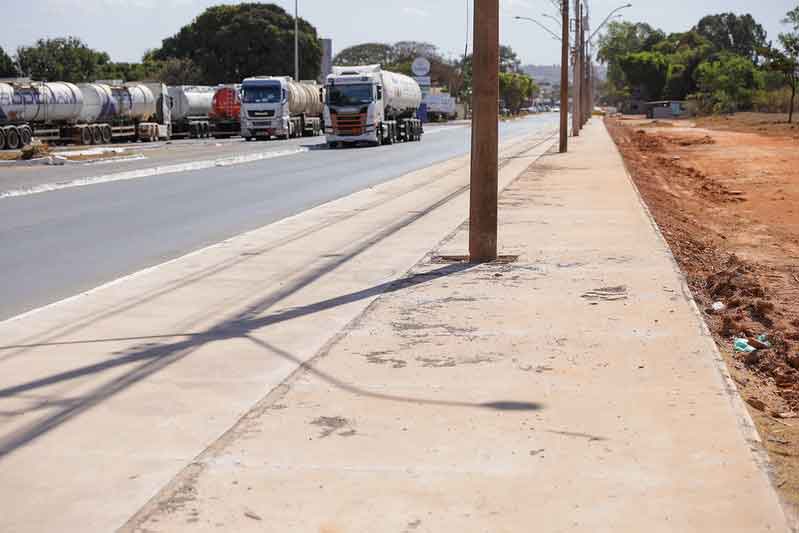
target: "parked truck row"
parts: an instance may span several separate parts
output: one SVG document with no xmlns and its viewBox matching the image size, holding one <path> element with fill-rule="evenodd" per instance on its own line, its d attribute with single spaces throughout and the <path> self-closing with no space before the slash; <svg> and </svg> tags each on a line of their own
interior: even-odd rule
<svg viewBox="0 0 799 533">
<path fill-rule="evenodd" d="M 382 144 L 422 139 L 422 125 L 417 116 L 421 101 L 421 89 L 411 77 L 382 70 L 379 65 L 335 68 L 323 87 L 312 81 L 296 81 L 289 77 L 263 76 L 247 78 L 240 84 L 209 86 L 167 86 L 161 83 L 126 83 L 111 80 L 88 83 L 0 81 L 0 149 L 17 149 L 30 143 L 35 138 L 51 144 L 105 144 L 115 141 L 154 141 L 158 139 L 224 137 L 241 136 L 248 140 L 277 137 L 284 139 L 325 134 L 327 143 L 332 147 L 359 142 Z"/>
</svg>

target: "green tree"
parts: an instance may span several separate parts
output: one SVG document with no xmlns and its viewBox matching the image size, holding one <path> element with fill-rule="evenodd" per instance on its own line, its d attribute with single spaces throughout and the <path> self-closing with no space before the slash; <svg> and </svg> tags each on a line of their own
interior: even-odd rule
<svg viewBox="0 0 799 533">
<path fill-rule="evenodd" d="M 715 15 L 710 15 L 701 19 L 695 28 L 696 32 L 707 39 L 713 45 L 716 52 L 726 52 L 746 57 L 755 63 L 758 59 L 758 51 L 767 45 L 765 29 L 749 14 L 739 16 L 732 13 L 724 13 Z"/>
<path fill-rule="evenodd" d="M 657 46 L 666 39 L 665 33 L 645 23 L 611 22 L 599 41 L 598 52 L 599 61 L 608 65 L 608 76 L 607 97 L 610 102 L 618 102 L 630 96 L 632 92 L 631 82 L 627 79 L 621 60 L 631 54 L 654 51 Z"/>
<path fill-rule="evenodd" d="M 353 46 L 347 48 L 338 53 L 333 60 L 333 65 L 344 66 L 366 65 L 373 64 L 388 65 L 394 62 L 396 58 L 393 45 L 381 43 L 364 43 Z"/>
<path fill-rule="evenodd" d="M 631 86 L 640 88 L 641 98 L 645 100 L 657 100 L 662 98 L 669 73 L 669 64 L 667 56 L 658 52 L 645 52 L 630 53 L 619 59 L 620 67 Z"/>
<path fill-rule="evenodd" d="M 766 58 L 766 67 L 769 71 L 781 75 L 784 83 L 791 91 L 788 122 L 792 124 L 797 91 L 799 87 L 799 5 L 796 8 L 788 12 L 786 18 L 781 22 L 791 25 L 793 31 L 786 33 L 781 33 L 778 37 L 782 50 L 770 47 L 763 51 Z"/>
<path fill-rule="evenodd" d="M 164 40 L 160 49 L 150 52 L 146 57 L 163 61 L 171 58 L 192 60 L 201 70 L 205 83 L 238 82 L 249 76 L 260 75 L 294 75 L 294 20 L 292 16 L 276 4 L 243 3 L 235 5 L 221 5 L 208 8 L 190 24 L 184 27 L 175 35 Z M 299 20 L 300 79 L 317 79 L 320 73 L 321 47 L 316 29 L 304 19 Z"/>
<path fill-rule="evenodd" d="M 0 46 L 0 78 L 6 78 L 15 77 L 17 74 L 16 67 L 12 59 L 8 56 L 4 50 Z"/>
<path fill-rule="evenodd" d="M 102 68 L 110 62 L 108 54 L 94 50 L 85 45 L 80 39 L 73 37 L 40 39 L 33 46 L 19 47 L 17 51 L 17 58 L 21 73 L 37 80 L 62 81 L 77 83 L 93 81 L 98 78 Z"/>
<path fill-rule="evenodd" d="M 696 70 L 696 79 L 700 92 L 700 102 L 705 109 L 715 113 L 732 112 L 751 107 L 754 92 L 763 85 L 763 77 L 761 73 L 749 58 L 734 54 L 724 53 L 714 60 L 702 62 Z"/>
<path fill-rule="evenodd" d="M 512 72 L 500 72 L 499 77 L 500 95 L 505 104 L 513 114 L 518 114 L 525 102 L 537 94 L 539 89 L 532 78 L 525 74 Z"/>
</svg>

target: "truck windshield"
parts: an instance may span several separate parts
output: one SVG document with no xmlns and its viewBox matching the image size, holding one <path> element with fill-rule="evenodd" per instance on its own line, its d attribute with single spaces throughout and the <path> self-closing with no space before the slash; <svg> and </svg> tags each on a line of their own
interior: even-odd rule
<svg viewBox="0 0 799 533">
<path fill-rule="evenodd" d="M 280 103 L 282 100 L 281 87 L 276 85 L 274 86 L 245 86 L 243 89 L 242 103 Z"/>
<path fill-rule="evenodd" d="M 371 103 L 374 99 L 372 85 L 370 84 L 355 84 L 353 85 L 343 85 L 329 86 L 327 92 L 327 100 L 329 105 L 340 106 L 349 106 L 367 104 Z"/>
</svg>

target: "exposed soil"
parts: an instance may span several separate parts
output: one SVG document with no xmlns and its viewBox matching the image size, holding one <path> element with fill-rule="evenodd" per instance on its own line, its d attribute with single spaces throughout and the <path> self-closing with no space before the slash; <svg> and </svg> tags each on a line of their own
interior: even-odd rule
<svg viewBox="0 0 799 533">
<path fill-rule="evenodd" d="M 608 119 L 606 123 L 625 159 L 628 168 L 677 259 L 703 311 L 707 323 L 754 418 L 776 470 L 775 480 L 785 499 L 799 509 L 799 408 L 799 128 L 779 123 L 781 117 L 774 115 L 739 114 L 731 118 L 710 118 L 693 121 L 653 121 Z M 746 355 L 733 349 L 734 338 L 754 339 L 766 334 L 771 345 Z"/>
</svg>

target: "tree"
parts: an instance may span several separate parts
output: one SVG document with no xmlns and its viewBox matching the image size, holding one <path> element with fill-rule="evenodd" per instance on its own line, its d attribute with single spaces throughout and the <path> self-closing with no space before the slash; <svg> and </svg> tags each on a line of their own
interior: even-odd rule
<svg viewBox="0 0 799 533">
<path fill-rule="evenodd" d="M 396 58 L 393 45 L 381 43 L 364 43 L 347 48 L 338 53 L 334 59 L 332 64 L 342 66 L 365 65 L 373 64 L 388 65 L 394 62 Z"/>
<path fill-rule="evenodd" d="M 716 52 L 726 52 L 743 56 L 754 62 L 758 61 L 758 52 L 767 45 L 765 29 L 749 14 L 739 16 L 732 13 L 723 13 L 715 15 L 706 16 L 700 20 L 695 29 L 698 34 L 706 38 L 713 45 Z"/>
<path fill-rule="evenodd" d="M 788 12 L 786 18 L 781 22 L 792 25 L 793 31 L 789 33 L 781 33 L 778 38 L 783 50 L 769 47 L 763 51 L 766 58 L 766 68 L 772 72 L 782 75 L 785 84 L 791 91 L 788 122 L 792 124 L 797 91 L 799 87 L 799 6 Z"/>
<path fill-rule="evenodd" d="M 608 65 L 608 100 L 618 102 L 630 96 L 633 89 L 622 67 L 622 59 L 631 54 L 654 51 L 659 44 L 666 39 L 665 33 L 645 23 L 611 22 L 606 33 L 602 35 L 599 41 L 598 54 L 599 61 Z"/>
<path fill-rule="evenodd" d="M 40 39 L 32 46 L 17 48 L 17 59 L 22 74 L 38 80 L 61 81 L 76 83 L 94 81 L 103 67 L 109 63 L 110 59 L 106 53 L 93 50 L 84 44 L 80 39 L 73 37 L 66 38 Z"/>
<path fill-rule="evenodd" d="M 294 75 L 294 18 L 276 4 L 243 3 L 235 5 L 221 5 L 208 8 L 190 24 L 184 27 L 175 35 L 164 40 L 160 49 L 150 52 L 147 57 L 163 61 L 170 59 L 190 59 L 200 68 L 205 83 L 238 82 L 249 76 L 262 75 Z M 321 68 L 321 46 L 315 28 L 305 20 L 299 18 L 300 79 L 317 79 Z"/>
<path fill-rule="evenodd" d="M 14 64 L 13 60 L 8 56 L 4 50 L 0 46 L 0 78 L 9 78 L 17 76 L 16 66 Z"/>
<path fill-rule="evenodd" d="M 510 46 L 500 45 L 499 53 L 500 59 L 500 72 L 519 72 L 521 66 L 521 62 L 517 55 Z"/>
<path fill-rule="evenodd" d="M 663 95 L 669 71 L 669 63 L 666 56 L 658 52 L 638 52 L 624 56 L 618 60 L 626 80 L 633 86 L 640 88 L 641 98 L 645 100 L 659 100 Z"/>
<path fill-rule="evenodd" d="M 532 78 L 525 74 L 510 72 L 502 72 L 499 74 L 500 96 L 513 114 L 518 114 L 523 104 L 538 93 L 539 89 Z"/>
<path fill-rule="evenodd" d="M 696 70 L 696 79 L 700 92 L 700 102 L 704 108 L 715 113 L 734 112 L 742 108 L 751 107 L 754 91 L 763 85 L 762 74 L 752 62 L 747 57 L 725 53 L 714 60 L 702 62 Z"/>
</svg>

